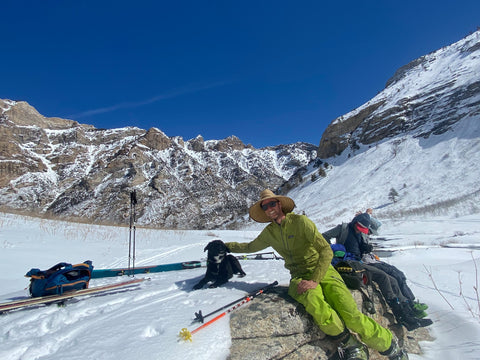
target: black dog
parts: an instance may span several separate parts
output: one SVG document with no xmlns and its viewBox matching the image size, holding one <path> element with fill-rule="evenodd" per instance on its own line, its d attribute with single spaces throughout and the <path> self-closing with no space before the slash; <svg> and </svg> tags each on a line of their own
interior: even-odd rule
<svg viewBox="0 0 480 360">
<path fill-rule="evenodd" d="M 226 245 L 220 240 L 214 240 L 207 244 L 203 251 L 208 251 L 207 262 L 207 268 L 205 276 L 202 280 L 193 287 L 194 291 L 200 289 L 209 282 L 214 282 L 208 287 L 214 288 L 227 283 L 229 279 L 233 277 L 233 274 L 237 274 L 243 277 L 247 274 L 242 269 L 240 264 L 236 257 L 226 254 L 230 251 Z"/>
</svg>

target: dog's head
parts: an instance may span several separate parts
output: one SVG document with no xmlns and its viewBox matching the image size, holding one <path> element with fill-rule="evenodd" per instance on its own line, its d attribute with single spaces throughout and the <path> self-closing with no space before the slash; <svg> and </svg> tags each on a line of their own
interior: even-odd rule
<svg viewBox="0 0 480 360">
<path fill-rule="evenodd" d="M 215 240 L 210 242 L 209 242 L 205 248 L 204 247 L 204 251 L 208 251 L 208 253 L 207 258 L 209 262 L 218 264 L 222 262 L 226 255 L 230 251 L 226 245 L 220 240 Z"/>
</svg>

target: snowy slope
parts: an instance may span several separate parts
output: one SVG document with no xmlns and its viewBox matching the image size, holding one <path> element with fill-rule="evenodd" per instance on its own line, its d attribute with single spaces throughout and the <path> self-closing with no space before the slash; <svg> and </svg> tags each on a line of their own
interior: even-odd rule
<svg viewBox="0 0 480 360">
<path fill-rule="evenodd" d="M 8 313 L 0 316 L 0 358 L 4 360 L 65 359 L 78 360 L 87 358 L 125 360 L 135 358 L 144 360 L 164 358 L 169 359 L 225 359 L 231 342 L 229 333 L 228 316 L 195 334 L 191 343 L 179 341 L 177 335 L 182 328 L 195 329 L 198 325 L 191 325 L 195 311 L 202 310 L 204 314 L 242 297 L 246 293 L 275 280 L 287 285 L 289 276 L 281 260 L 246 260 L 241 263 L 248 276 L 240 279 L 235 278 L 223 288 L 191 291 L 192 286 L 203 276 L 205 268 L 148 275 L 152 279 L 132 291 L 71 301 L 64 308 L 53 306 Z M 413 221 L 384 220 L 380 235 L 388 239 L 385 244 L 402 250 L 386 260 L 396 265 L 406 272 L 416 297 L 430 305 L 429 315 L 435 322 L 430 331 L 437 340 L 422 344 L 425 355 L 409 357 L 415 360 L 438 359 L 477 359 L 480 348 L 480 319 L 478 297 L 473 288 L 477 280 L 473 265 L 480 265 L 480 251 L 467 248 L 472 245 L 480 246 L 480 215 L 457 218 L 426 218 Z M 76 263 L 90 258 L 97 268 L 126 266 L 128 255 L 128 228 L 114 228 L 40 220 L 0 214 L 0 225 L 1 302 L 24 295 L 28 280 L 22 276 L 32 267 L 46 268 L 60 261 Z M 137 265 L 168 263 L 186 260 L 198 260 L 204 257 L 203 246 L 217 237 L 227 241 L 249 241 L 258 231 L 163 231 L 138 228 L 137 233 Z M 121 279 L 95 279 L 90 286 L 113 282 Z M 446 300 L 435 290 L 429 272 L 442 293 Z M 463 295 L 459 296 L 460 278 L 462 282 Z M 459 247 L 446 248 L 441 244 Z"/>
<path fill-rule="evenodd" d="M 297 211 L 303 211 L 321 226 L 328 227 L 340 221 L 350 221 L 355 210 L 364 210 L 369 207 L 374 208 L 377 218 L 401 218 L 426 214 L 435 215 L 464 215 L 479 212 L 480 186 L 480 124 L 478 119 L 470 118 L 458 122 L 448 134 L 432 135 L 428 139 L 418 138 L 408 135 L 391 139 L 373 147 L 362 147 L 354 157 L 341 156 L 330 159 L 326 178 L 318 177 L 312 184 L 310 176 L 319 170 L 313 168 L 304 177 L 304 184 L 288 193 L 296 200 Z M 393 204 L 388 195 L 393 187 L 400 195 L 397 202 Z"/>
</svg>

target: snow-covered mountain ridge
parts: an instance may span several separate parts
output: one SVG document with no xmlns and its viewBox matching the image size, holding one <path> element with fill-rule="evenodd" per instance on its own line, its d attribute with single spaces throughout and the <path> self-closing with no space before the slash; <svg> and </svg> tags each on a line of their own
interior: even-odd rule
<svg viewBox="0 0 480 360">
<path fill-rule="evenodd" d="M 319 158 L 328 158 L 340 154 L 347 148 L 354 152 L 361 145 L 375 145 L 385 139 L 408 134 L 418 137 L 428 138 L 431 134 L 438 135 L 449 131 L 456 122 L 469 117 L 478 118 L 480 114 L 480 30 L 453 44 L 421 57 L 400 68 L 388 82 L 386 88 L 376 96 L 360 107 L 334 120 L 322 135 L 319 148 Z"/>
<path fill-rule="evenodd" d="M 244 215 L 248 205 L 264 187 L 279 187 L 300 169 L 309 164 L 316 156 L 316 148 L 313 144 L 301 143 L 258 149 L 245 145 L 234 136 L 221 140 L 204 141 L 201 136 L 185 142 L 181 137 L 169 137 L 156 127 L 146 130 L 132 127 L 104 130 L 58 118 L 45 118 L 27 103 L 0 99 L 0 183 L 1 205 L 7 208 L 26 210 L 34 214 L 48 213 L 65 218 L 79 217 L 97 221 L 125 223 L 125 218 L 129 216 L 130 194 L 133 190 L 137 191 L 139 224 L 173 228 L 212 228 L 232 225 L 239 214 Z"/>
</svg>

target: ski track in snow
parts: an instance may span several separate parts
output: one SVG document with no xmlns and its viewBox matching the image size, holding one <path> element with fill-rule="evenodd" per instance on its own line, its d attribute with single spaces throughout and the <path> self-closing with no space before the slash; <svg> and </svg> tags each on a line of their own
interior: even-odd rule
<svg viewBox="0 0 480 360">
<path fill-rule="evenodd" d="M 154 263 L 158 260 L 162 259 L 166 257 L 172 257 L 172 255 L 180 254 L 184 250 L 201 247 L 202 249 L 205 247 L 205 243 L 194 243 L 192 244 L 186 245 L 179 247 L 175 247 L 174 249 L 157 254 L 146 258 L 142 258 L 142 260 L 137 262 L 136 264 L 140 265 L 145 264 L 145 265 L 149 264 Z M 140 255 L 145 255 L 140 253 Z"/>
<path fill-rule="evenodd" d="M 57 352 L 62 348 L 72 344 L 80 334 L 88 333 L 88 329 L 92 328 L 107 322 L 117 321 L 123 317 L 128 317 L 128 314 L 137 312 L 142 313 L 146 308 L 155 307 L 160 304 L 185 295 L 181 292 L 178 292 L 178 288 L 174 286 L 169 289 L 163 290 L 156 290 L 145 292 L 145 288 L 137 295 L 137 289 L 131 289 L 122 297 L 118 297 L 111 293 L 94 296 L 76 301 L 68 301 L 65 309 L 54 305 L 24 311 L 32 312 L 33 316 L 26 318 L 21 321 L 13 321 L 2 326 L 2 338 L 14 337 L 20 342 L 18 346 L 8 349 L 6 353 L 0 352 L 1 359 L 35 359 L 44 357 Z M 146 337 L 151 337 L 159 332 L 150 327 L 145 329 Z M 83 302 L 96 302 L 94 307 Z M 29 341 L 29 346 L 25 346 L 22 341 Z M 104 297 L 108 300 L 103 303 L 102 299 L 95 299 Z M 37 345 L 28 339 L 36 339 Z"/>
</svg>

